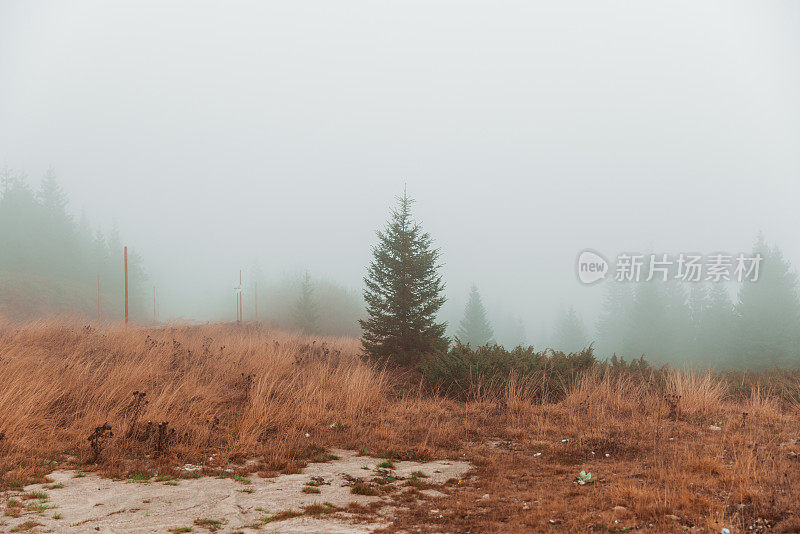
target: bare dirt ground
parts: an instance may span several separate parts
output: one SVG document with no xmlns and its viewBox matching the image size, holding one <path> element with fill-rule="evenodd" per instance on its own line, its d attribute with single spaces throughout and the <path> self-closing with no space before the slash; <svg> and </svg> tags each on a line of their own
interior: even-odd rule
<svg viewBox="0 0 800 534">
<path fill-rule="evenodd" d="M 470 468 L 469 463 L 448 461 L 412 462 L 395 462 L 392 468 L 379 466 L 383 460 L 357 455 L 354 451 L 334 450 L 338 459 L 323 463 L 312 463 L 300 473 L 269 478 L 254 476 L 180 478 L 156 474 L 150 481 L 140 479 L 114 480 L 75 471 L 59 470 L 49 474 L 51 483 L 32 485 L 6 496 L 21 505 L 8 508 L 19 517 L 5 517 L 3 531 L 35 530 L 41 532 L 167 532 L 238 531 L 356 533 L 368 532 L 385 525 L 397 509 L 395 505 L 384 507 L 370 518 L 357 512 L 374 503 L 389 499 L 387 495 L 363 495 L 351 493 L 355 484 L 379 480 L 394 493 L 402 494 L 405 489 L 414 489 L 415 480 L 426 486 L 438 486 L 451 479 L 461 479 Z M 435 489 L 422 489 L 422 495 L 432 499 L 441 493 Z M 185 466 L 183 476 L 194 471 L 200 466 Z"/>
</svg>

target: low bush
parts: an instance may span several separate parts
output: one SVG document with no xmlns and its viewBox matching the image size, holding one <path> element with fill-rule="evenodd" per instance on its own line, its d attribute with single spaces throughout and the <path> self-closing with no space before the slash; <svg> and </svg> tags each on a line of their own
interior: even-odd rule
<svg viewBox="0 0 800 534">
<path fill-rule="evenodd" d="M 427 384 L 445 394 L 462 400 L 478 396 L 499 394 L 504 391 L 509 380 L 524 381 L 535 397 L 551 400 L 562 398 L 581 373 L 597 364 L 592 346 L 575 353 L 566 353 L 549 349 L 537 353 L 532 347 L 519 347 L 509 350 L 499 345 L 487 345 L 475 348 L 457 342 L 448 352 L 435 354 L 427 358 L 419 367 Z"/>
</svg>

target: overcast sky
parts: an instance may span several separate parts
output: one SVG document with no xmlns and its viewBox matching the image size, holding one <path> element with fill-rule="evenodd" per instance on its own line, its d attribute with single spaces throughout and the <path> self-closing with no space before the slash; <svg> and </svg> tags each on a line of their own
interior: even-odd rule
<svg viewBox="0 0 800 534">
<path fill-rule="evenodd" d="M 697 1 L 473 2 L 458 1 L 48 2 L 1 0 L 0 5 L 0 165 L 27 171 L 34 183 L 52 165 L 78 214 L 84 208 L 94 223 L 108 227 L 115 218 L 128 245 L 142 252 L 152 282 L 160 288 L 163 316 L 197 316 L 205 296 L 231 290 L 239 271 L 256 260 L 270 276 L 305 269 L 360 289 L 376 231 L 405 183 L 416 201 L 416 214 L 442 251 L 451 314 L 459 315 L 471 282 L 477 282 L 489 308 L 521 314 L 530 332 L 553 311 L 574 303 L 591 324 L 603 286 L 583 287 L 574 276 L 576 254 L 587 246 L 612 257 L 620 251 L 673 252 L 749 251 L 759 229 L 799 266 L 800 130 L 800 2 Z"/>
</svg>

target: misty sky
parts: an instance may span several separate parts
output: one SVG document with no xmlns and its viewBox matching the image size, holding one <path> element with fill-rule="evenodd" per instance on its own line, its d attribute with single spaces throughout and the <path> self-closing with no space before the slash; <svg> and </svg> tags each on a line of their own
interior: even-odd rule
<svg viewBox="0 0 800 534">
<path fill-rule="evenodd" d="M 26 171 L 35 184 L 51 165 L 70 197 L 73 213 L 85 209 L 93 222 L 107 229 L 115 218 L 127 244 L 139 250 L 162 299 L 162 317 L 214 317 L 203 299 L 232 290 L 240 269 L 256 262 L 270 277 L 305 269 L 360 289 L 376 231 L 405 183 L 416 201 L 416 214 L 442 249 L 450 315 L 459 316 L 471 282 L 477 283 L 491 312 L 502 310 L 521 315 L 532 335 L 541 320 L 574 303 L 591 324 L 603 286 L 581 287 L 574 274 L 575 255 L 587 246 L 612 257 L 618 252 L 749 251 L 759 229 L 800 266 L 797 200 L 800 195 L 800 3 L 791 1 L 579 2 L 351 2 L 46 2 L 1 0 L 0 5 L 0 165 Z"/>
</svg>

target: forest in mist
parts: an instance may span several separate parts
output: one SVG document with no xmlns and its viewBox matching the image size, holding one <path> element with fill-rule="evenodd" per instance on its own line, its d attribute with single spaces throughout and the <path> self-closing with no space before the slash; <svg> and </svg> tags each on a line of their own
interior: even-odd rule
<svg viewBox="0 0 800 534">
<path fill-rule="evenodd" d="M 681 282 L 677 281 L 623 282 L 605 280 L 599 316 L 584 318 L 575 306 L 551 314 L 551 321 L 527 330 L 519 316 L 498 316 L 487 309 L 477 283 L 470 289 L 462 316 L 447 319 L 450 338 L 475 347 L 496 343 L 507 347 L 526 346 L 576 352 L 591 345 L 600 357 L 644 358 L 655 363 L 707 365 L 738 367 L 796 366 L 800 358 L 800 305 L 797 275 L 777 246 L 771 245 L 759 234 L 752 251 L 764 258 L 758 282 Z M 106 228 L 92 225 L 85 214 L 75 218 L 54 171 L 48 170 L 35 188 L 24 172 L 5 169 L 0 176 L 0 310 L 7 317 L 28 319 L 68 312 L 96 318 L 98 293 L 105 320 L 120 320 L 122 312 L 123 278 L 122 252 L 124 243 L 114 223 Z M 349 287 L 329 278 L 313 276 L 307 271 L 270 279 L 261 272 L 257 264 L 247 269 L 248 280 L 243 293 L 243 320 L 259 320 L 276 327 L 319 335 L 361 336 L 358 321 L 366 314 L 360 288 Z M 145 324 L 171 319 L 159 316 L 147 273 L 146 260 L 131 248 L 128 261 L 133 319 Z M 233 297 L 217 302 L 219 320 L 232 320 Z M 193 319 L 189 309 L 183 319 Z M 254 301 L 258 294 L 258 310 Z"/>
<path fill-rule="evenodd" d="M 123 317 L 123 247 L 128 246 L 131 316 L 139 325 L 237 321 L 239 285 L 244 321 L 315 334 L 361 336 L 369 305 L 363 293 L 377 235 L 404 187 L 415 201 L 412 212 L 439 251 L 444 300 L 434 321 L 450 340 L 573 351 L 590 344 L 598 357 L 646 358 L 655 363 L 736 366 L 797 365 L 800 333 L 796 268 L 800 263 L 796 199 L 800 193 L 800 35 L 798 2 L 680 2 L 667 4 L 608 2 L 406 3 L 353 2 L 347 9 L 329 2 L 118 3 L 79 0 L 75 3 L 2 2 L 0 17 L 0 314 L 27 319 L 69 312 L 97 321 L 98 286 L 103 322 Z M 612 278 L 585 285 L 576 276 L 575 257 L 590 249 L 611 260 L 619 254 L 759 254 L 764 258 L 759 281 L 617 281 Z"/>
</svg>

